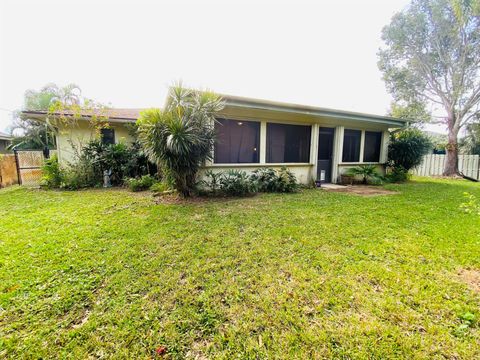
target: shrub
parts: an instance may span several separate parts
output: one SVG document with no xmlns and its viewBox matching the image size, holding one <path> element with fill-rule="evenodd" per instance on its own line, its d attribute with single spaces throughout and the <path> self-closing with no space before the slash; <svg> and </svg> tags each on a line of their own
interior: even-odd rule
<svg viewBox="0 0 480 360">
<path fill-rule="evenodd" d="M 66 189 L 73 190 L 77 190 L 83 188 L 101 186 L 101 182 L 99 180 L 99 176 L 95 172 L 94 165 L 91 160 L 83 156 L 81 156 L 76 162 L 71 164 L 65 169 L 64 174 L 63 181 L 60 187 Z"/>
<path fill-rule="evenodd" d="M 295 192 L 298 188 L 298 184 L 295 175 L 285 167 L 280 168 L 282 169 L 276 171 L 271 168 L 262 168 L 255 170 L 252 174 L 250 178 L 256 185 L 256 186 L 260 192 Z"/>
<path fill-rule="evenodd" d="M 277 171 L 277 181 L 276 192 L 286 192 L 284 193 L 292 192 L 296 191 L 298 188 L 298 184 L 295 175 L 285 167 L 282 167 L 281 169 Z"/>
<path fill-rule="evenodd" d="M 129 189 L 134 192 L 142 191 L 150 189 L 155 183 L 156 181 L 154 177 L 150 175 L 143 175 L 142 177 L 138 178 L 129 178 L 125 179 L 125 182 Z"/>
<path fill-rule="evenodd" d="M 407 181 L 408 180 L 410 176 L 409 172 L 402 167 L 400 166 L 396 166 L 398 167 L 392 167 L 388 168 L 385 177 L 384 176 L 385 181 L 394 183 L 403 182 Z"/>
<path fill-rule="evenodd" d="M 407 171 L 408 171 L 417 166 L 421 163 L 423 156 L 427 154 L 433 147 L 433 145 L 429 137 L 418 129 L 411 128 L 400 131 L 391 134 L 388 150 L 388 166 L 395 168 L 402 168 Z"/>
<path fill-rule="evenodd" d="M 231 196 L 244 196 L 257 191 L 256 184 L 250 180 L 250 178 L 245 171 L 231 170 L 222 175 L 219 180 L 219 189 L 223 194 Z"/>
<path fill-rule="evenodd" d="M 153 162 L 161 164 L 162 169 L 172 182 L 177 191 L 185 197 L 192 196 L 196 186 L 196 176 L 200 166 L 211 157 L 211 150 L 214 144 L 215 134 L 214 126 L 216 113 L 223 108 L 223 101 L 215 94 L 207 92 L 195 92 L 178 86 L 171 89 L 167 102 L 164 110 L 156 109 L 151 109 L 143 112 L 137 122 L 139 139 L 149 157 Z"/>
<path fill-rule="evenodd" d="M 42 169 L 42 174 L 41 185 L 47 188 L 59 188 L 64 181 L 64 173 L 60 167 L 57 156 L 53 154 L 53 156 L 45 160 Z"/>
<path fill-rule="evenodd" d="M 257 183 L 258 191 L 263 192 L 276 192 L 278 184 L 278 178 L 277 174 L 274 169 L 270 168 L 260 168 L 252 172 L 250 179 Z"/>
<path fill-rule="evenodd" d="M 362 178 L 362 183 L 365 184 L 370 183 L 368 182 L 375 183 L 380 183 L 381 181 L 381 176 L 378 171 L 376 165 L 361 165 L 349 169 L 347 170 L 346 175 L 351 176 L 361 176 Z"/>
<path fill-rule="evenodd" d="M 173 190 L 172 189 L 172 188 L 167 182 L 163 181 L 159 182 L 155 182 L 150 188 L 151 191 L 158 193 L 160 193 Z"/>
<path fill-rule="evenodd" d="M 205 193 L 206 194 L 210 193 L 213 195 L 218 195 L 221 185 L 220 181 L 221 179 L 225 174 L 224 172 L 215 172 L 211 170 L 209 170 L 205 172 L 205 180 L 200 181 L 199 185 L 199 189 L 201 193 Z M 202 188 L 206 186 L 206 189 Z"/>
<path fill-rule="evenodd" d="M 124 178 L 131 177 L 138 177 L 143 175 L 152 173 L 156 170 L 156 166 L 148 162 L 148 159 L 141 149 L 139 144 L 135 141 L 130 147 L 123 143 L 111 144 L 104 144 L 98 140 L 93 140 L 83 147 L 80 155 L 91 161 L 97 181 L 100 185 L 103 181 L 103 172 L 106 170 L 111 170 L 110 182 L 114 185 L 121 185 Z"/>
</svg>

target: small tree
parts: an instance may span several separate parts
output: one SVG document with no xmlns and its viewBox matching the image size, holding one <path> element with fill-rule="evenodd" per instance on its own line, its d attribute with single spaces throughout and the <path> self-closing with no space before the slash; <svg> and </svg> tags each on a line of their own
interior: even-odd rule
<svg viewBox="0 0 480 360">
<path fill-rule="evenodd" d="M 402 130 L 391 134 L 388 150 L 388 161 L 389 165 L 397 169 L 401 169 L 408 171 L 421 164 L 423 156 L 427 154 L 433 147 L 433 144 L 428 136 L 418 129 L 412 128 Z"/>
<path fill-rule="evenodd" d="M 215 116 L 224 106 L 222 99 L 218 96 L 210 92 L 197 92 L 186 89 L 180 86 L 174 86 L 170 91 L 165 109 L 152 109 L 144 111 L 137 122 L 139 139 L 151 161 L 160 164 L 165 176 L 169 177 L 177 191 L 185 197 L 190 197 L 195 189 L 196 176 L 200 166 L 211 157 L 215 136 Z"/>
</svg>

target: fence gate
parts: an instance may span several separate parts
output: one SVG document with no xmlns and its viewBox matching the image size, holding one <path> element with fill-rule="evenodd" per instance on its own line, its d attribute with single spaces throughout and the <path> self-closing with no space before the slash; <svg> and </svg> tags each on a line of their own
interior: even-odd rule
<svg viewBox="0 0 480 360">
<path fill-rule="evenodd" d="M 19 184 L 26 186 L 39 186 L 41 181 L 42 175 L 41 168 L 44 162 L 45 158 L 43 152 L 38 150 L 14 150 L 15 155 L 17 167 L 18 179 Z M 50 151 L 50 156 L 53 155 L 53 151 Z"/>
</svg>

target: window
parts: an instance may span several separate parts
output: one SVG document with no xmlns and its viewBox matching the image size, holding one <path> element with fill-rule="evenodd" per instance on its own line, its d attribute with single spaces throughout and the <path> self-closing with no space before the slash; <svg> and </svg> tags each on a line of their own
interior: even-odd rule
<svg viewBox="0 0 480 360">
<path fill-rule="evenodd" d="M 359 162 L 360 158 L 360 154 L 361 130 L 355 130 L 345 129 L 344 132 L 343 153 L 342 158 L 342 162 Z"/>
<path fill-rule="evenodd" d="M 217 138 L 214 149 L 214 163 L 259 163 L 260 122 L 230 120 L 226 119 L 216 119 L 219 121 L 215 125 L 215 129 L 217 134 Z"/>
<path fill-rule="evenodd" d="M 105 128 L 101 129 L 101 139 L 102 143 L 107 145 L 110 144 L 115 144 L 115 134 L 114 129 L 108 128 Z"/>
<path fill-rule="evenodd" d="M 266 159 L 267 163 L 308 163 L 310 156 L 311 126 L 291 125 L 268 123 L 267 126 L 267 146 Z"/>
<path fill-rule="evenodd" d="M 381 143 L 382 133 L 380 132 L 374 132 L 366 131 L 365 134 L 364 153 L 363 162 L 379 162 L 380 158 Z"/>
</svg>

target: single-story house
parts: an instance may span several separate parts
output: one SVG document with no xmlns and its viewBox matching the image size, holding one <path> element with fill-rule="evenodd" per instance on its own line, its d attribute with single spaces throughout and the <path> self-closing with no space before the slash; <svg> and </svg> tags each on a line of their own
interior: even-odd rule
<svg viewBox="0 0 480 360">
<path fill-rule="evenodd" d="M 0 153 L 4 153 L 8 152 L 6 148 L 10 145 L 12 138 L 13 137 L 9 135 L 2 132 L 0 132 Z"/>
<path fill-rule="evenodd" d="M 406 126 L 406 120 L 390 117 L 301 105 L 277 102 L 226 95 L 222 95 L 226 106 L 218 115 L 216 144 L 213 150 L 213 160 L 206 163 L 204 169 L 212 169 L 218 171 L 232 169 L 241 169 L 249 172 L 261 167 L 279 168 L 286 165 L 295 175 L 300 183 L 307 183 L 316 180 L 327 182 L 337 182 L 340 176 L 347 168 L 363 164 L 375 164 L 382 170 L 387 158 L 389 131 Z M 102 130 L 102 141 L 113 143 L 121 141 L 131 142 L 133 138 L 127 124 L 136 122 L 142 109 L 111 109 L 106 111 L 110 127 Z M 80 145 L 95 136 L 87 121 L 78 121 L 74 127 L 60 127 L 57 139 L 57 146 L 59 161 L 65 163 L 72 160 L 74 152 L 72 144 Z M 26 111 L 23 113 L 31 118 L 44 119 L 47 114 L 43 111 Z M 90 115 L 86 114 L 81 119 L 88 120 Z"/>
</svg>

